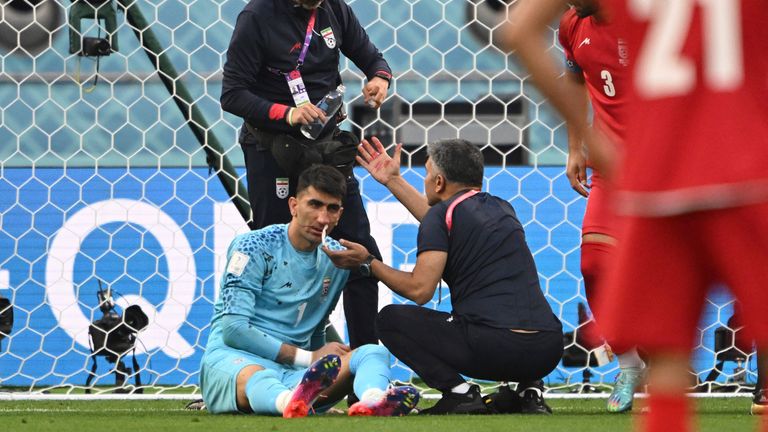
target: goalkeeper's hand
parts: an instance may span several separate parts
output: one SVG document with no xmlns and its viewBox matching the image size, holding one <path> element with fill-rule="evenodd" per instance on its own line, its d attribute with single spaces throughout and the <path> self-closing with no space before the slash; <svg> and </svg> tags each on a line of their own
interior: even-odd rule
<svg viewBox="0 0 768 432">
<path fill-rule="evenodd" d="M 312 362 L 313 362 L 325 356 L 332 354 L 337 355 L 341 357 L 351 351 L 351 349 L 349 346 L 342 344 L 338 342 L 330 342 L 325 345 L 317 350 L 312 352 Z"/>
</svg>

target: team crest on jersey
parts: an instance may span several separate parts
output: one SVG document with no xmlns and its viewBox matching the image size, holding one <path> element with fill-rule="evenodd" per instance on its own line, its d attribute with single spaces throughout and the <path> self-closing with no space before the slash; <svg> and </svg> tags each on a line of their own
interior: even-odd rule
<svg viewBox="0 0 768 432">
<path fill-rule="evenodd" d="M 328 295 L 330 286 L 331 284 L 331 278 L 329 277 L 324 277 L 322 285 L 322 290 L 321 294 L 324 298 Z"/>
<path fill-rule="evenodd" d="M 625 67 L 629 66 L 629 56 L 627 44 L 624 39 L 618 38 L 618 47 L 619 63 Z"/>
<path fill-rule="evenodd" d="M 321 31 L 321 33 L 325 41 L 325 42 L 329 49 L 334 49 L 336 45 L 336 40 L 331 27 L 329 27 Z"/>
<path fill-rule="evenodd" d="M 276 178 L 276 196 L 281 199 L 287 198 L 289 193 L 289 178 Z"/>
</svg>

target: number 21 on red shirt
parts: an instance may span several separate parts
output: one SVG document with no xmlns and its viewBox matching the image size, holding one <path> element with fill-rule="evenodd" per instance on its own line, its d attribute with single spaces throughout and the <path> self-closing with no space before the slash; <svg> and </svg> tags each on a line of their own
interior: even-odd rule
<svg viewBox="0 0 768 432">
<path fill-rule="evenodd" d="M 681 52 L 693 19 L 694 9 L 697 5 L 701 8 L 703 48 L 703 77 L 706 86 L 715 91 L 728 91 L 739 87 L 743 81 L 744 69 L 743 62 L 740 0 L 628 0 L 629 12 L 637 18 L 650 21 L 643 45 L 639 53 L 636 74 L 636 87 L 644 97 L 653 98 L 681 96 L 690 93 L 696 85 L 696 66 L 692 60 L 683 56 Z"/>
</svg>

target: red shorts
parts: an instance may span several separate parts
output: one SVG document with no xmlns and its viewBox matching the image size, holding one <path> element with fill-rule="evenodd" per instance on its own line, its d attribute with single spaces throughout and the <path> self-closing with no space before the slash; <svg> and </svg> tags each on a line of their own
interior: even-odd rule
<svg viewBox="0 0 768 432">
<path fill-rule="evenodd" d="M 616 225 L 616 219 L 613 206 L 613 192 L 610 188 L 607 183 L 597 172 L 593 170 L 591 181 L 591 188 L 589 196 L 582 226 L 582 235 L 593 233 L 603 234 L 615 237 Z"/>
<path fill-rule="evenodd" d="M 607 289 L 598 306 L 602 329 L 618 353 L 634 345 L 652 352 L 690 350 L 693 345 L 706 294 L 714 283 L 723 282 L 741 302 L 746 333 L 760 344 L 768 344 L 768 202 L 759 205 L 692 213 L 666 218 L 627 218 L 623 220 L 615 264 L 609 270 Z"/>
</svg>

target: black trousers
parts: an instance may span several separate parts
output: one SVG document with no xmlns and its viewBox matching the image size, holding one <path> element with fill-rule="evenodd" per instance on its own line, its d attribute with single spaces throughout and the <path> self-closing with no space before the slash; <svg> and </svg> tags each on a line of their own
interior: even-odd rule
<svg viewBox="0 0 768 432">
<path fill-rule="evenodd" d="M 291 218 L 287 197 L 281 199 L 277 193 L 276 179 L 289 177 L 277 164 L 270 151 L 260 149 L 254 144 L 242 145 L 246 165 L 248 194 L 253 216 L 250 228 L 257 229 L 273 224 L 290 222 Z M 347 323 L 350 345 L 355 348 L 365 344 L 378 343 L 375 333 L 375 320 L 378 307 L 378 285 L 375 279 L 362 276 L 353 271 L 344 289 L 344 310 Z M 353 175 L 347 178 L 347 193 L 343 200 L 344 210 L 338 226 L 330 233 L 334 239 L 346 239 L 363 245 L 380 260 L 381 255 L 377 245 L 370 233 L 370 224 L 364 208 L 357 179 Z M 294 196 L 298 177 L 289 178 L 289 187 L 288 196 Z"/>
<path fill-rule="evenodd" d="M 522 333 L 470 323 L 446 313 L 412 305 L 388 305 L 380 311 L 376 323 L 378 336 L 391 353 L 408 366 L 430 387 L 446 391 L 464 382 L 463 375 L 476 379 L 517 382 L 526 386 L 548 375 L 557 365 L 562 356 L 563 348 L 563 335 L 557 332 Z"/>
</svg>

